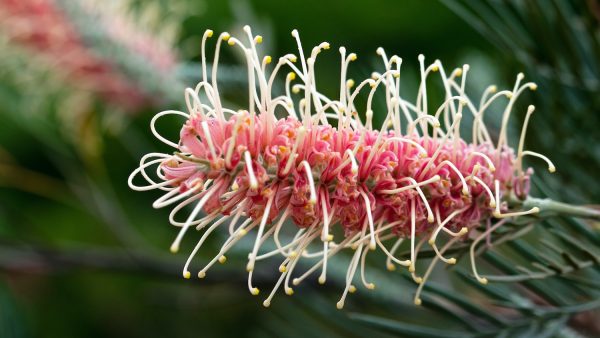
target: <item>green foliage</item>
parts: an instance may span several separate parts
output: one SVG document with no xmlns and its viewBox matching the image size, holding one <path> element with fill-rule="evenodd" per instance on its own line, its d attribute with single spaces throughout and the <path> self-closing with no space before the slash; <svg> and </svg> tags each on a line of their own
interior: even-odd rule
<svg viewBox="0 0 600 338">
<path fill-rule="evenodd" d="M 600 19 L 597 2 L 581 0 L 520 1 L 512 0 L 470 1 L 456 0 L 441 0 L 446 5 L 504 53 L 504 57 L 512 62 L 514 68 L 521 69 L 539 85 L 539 94 L 531 96 L 538 110 L 528 136 L 528 141 L 536 150 L 550 154 L 557 167 L 559 179 L 554 181 L 549 175 L 543 174 L 544 180 L 563 196 L 578 203 L 600 200 L 600 186 L 598 182 L 596 168 L 600 167 L 600 132 L 597 128 L 600 124 L 600 80 Z M 566 184 L 570 189 L 561 189 Z"/>
</svg>

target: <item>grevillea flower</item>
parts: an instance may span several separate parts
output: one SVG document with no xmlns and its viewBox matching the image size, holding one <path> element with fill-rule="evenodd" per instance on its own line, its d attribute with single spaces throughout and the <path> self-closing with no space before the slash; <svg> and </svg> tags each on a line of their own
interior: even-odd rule
<svg viewBox="0 0 600 338">
<path fill-rule="evenodd" d="M 101 96 L 108 101 L 129 110 L 136 110 L 156 100 L 152 92 L 143 90 L 144 84 L 135 82 L 127 70 L 121 69 L 115 61 L 106 55 L 109 51 L 102 52 L 98 49 L 110 47 L 107 43 L 98 43 L 98 41 L 86 41 L 86 37 L 70 15 L 68 8 L 78 7 L 88 20 L 86 28 L 93 27 L 93 38 L 97 40 L 103 35 L 114 45 L 128 50 L 137 57 L 139 62 L 145 63 L 162 76 L 172 73 L 175 66 L 176 57 L 167 43 L 134 26 L 132 20 L 108 5 L 95 1 L 78 2 L 57 0 L 1 0 L 0 5 L 0 31 L 10 42 L 28 49 L 45 58 L 53 72 L 58 72 L 68 79 L 69 84 Z M 110 56 L 116 59 L 118 54 L 113 51 Z M 80 14 L 77 19 L 82 19 Z"/>
<path fill-rule="evenodd" d="M 318 54 L 331 46 L 324 41 L 305 56 L 297 31 L 291 32 L 298 44 L 298 55 L 286 54 L 271 68 L 271 56 L 260 57 L 257 48 L 263 37 L 253 35 L 246 26 L 247 41 L 241 41 L 224 32 L 217 38 L 211 82 L 207 81 L 206 42 L 214 33 L 208 29 L 202 40 L 202 80 L 195 89 L 186 88 L 185 97 L 189 112 L 167 111 L 157 114 L 152 121 L 151 128 L 156 137 L 176 150 L 174 154 L 150 153 L 142 158 L 139 167 L 130 175 L 129 184 L 135 190 L 159 189 L 167 192 L 152 204 L 156 208 L 176 204 L 170 215 L 170 223 L 181 228 L 170 250 L 177 252 L 184 234 L 193 226 L 204 232 L 183 268 L 183 277 L 190 278 L 190 263 L 209 235 L 219 227 L 230 235 L 217 254 L 198 274 L 201 279 L 215 262 L 224 262 L 226 253 L 245 235 L 255 231 L 254 245 L 248 257 L 248 288 L 254 296 L 260 292 L 251 282 L 256 263 L 273 256 L 280 256 L 279 279 L 264 303 L 267 307 L 282 284 L 287 295 L 293 293 L 293 287 L 320 270 L 319 283 L 326 283 L 328 258 L 347 248 L 353 253 L 347 271 L 344 291 L 337 305 L 341 309 L 348 293 L 356 290 L 354 283 L 358 268 L 361 283 L 370 290 L 375 285 L 365 279 L 365 257 L 370 250 L 380 249 L 387 257 L 388 270 L 405 266 L 419 285 L 414 302 L 420 304 L 420 293 L 437 261 L 455 265 L 457 259 L 443 255 L 446 250 L 482 224 L 490 224 L 487 230 L 474 236 L 471 252 L 473 274 L 482 284 L 488 281 L 478 274 L 474 260 L 474 247 L 484 238 L 510 218 L 537 213 L 540 209 L 510 210 L 509 199 L 527 197 L 531 170 L 522 168 L 524 156 L 534 156 L 546 161 L 553 172 L 553 164 L 543 155 L 523 149 L 526 126 L 535 107 L 529 106 L 517 150 L 508 146 L 507 127 L 513 104 L 525 89 L 536 90 L 535 83 L 522 83 L 523 75 L 519 74 L 513 89 L 496 92 L 496 86 L 487 87 L 478 105 L 465 95 L 465 80 L 469 69 L 467 65 L 447 73 L 439 60 L 426 66 L 424 56 L 419 56 L 421 80 L 416 100 L 413 104 L 400 95 L 400 68 L 403 60 L 397 56 L 387 57 L 383 49 L 376 50 L 383 62 L 380 72 L 357 84 L 346 76 L 349 63 L 357 57 L 340 47 L 341 71 L 339 98 L 329 98 L 317 90 L 314 68 Z M 247 109 L 236 111 L 223 107 L 217 83 L 219 52 L 224 41 L 242 51 L 248 66 L 249 100 Z M 181 129 L 179 142 L 171 142 L 156 131 L 155 121 L 165 115 L 178 115 L 187 120 Z M 491 103 L 507 99 L 497 142 L 493 141 L 484 122 L 484 115 Z M 385 92 L 387 112 L 381 131 L 373 128 L 373 96 L 378 89 Z M 426 80 L 440 79 L 446 95 L 443 104 L 435 110 L 428 106 Z M 437 253 L 423 274 L 417 271 L 418 253 L 426 242 Z M 285 67 L 292 69 L 285 77 L 285 95 L 273 94 L 274 81 Z M 469 139 L 461 135 L 461 121 L 468 116 L 472 121 Z M 294 228 L 296 233 L 289 242 L 282 243 L 280 233 L 284 227 Z M 397 257 L 398 246 L 406 240 L 410 241 L 410 256 Z M 300 260 L 312 262 L 307 271 L 297 273 Z M 366 107 L 357 107 L 356 96 L 366 94 Z M 132 183 L 138 174 L 150 184 L 141 186 Z M 179 216 L 186 206 L 193 204 L 193 209 L 185 218 Z M 156 179 L 146 170 L 156 165 Z M 358 117 L 364 111 L 365 121 Z M 272 249 L 265 252 L 268 243 Z"/>
</svg>

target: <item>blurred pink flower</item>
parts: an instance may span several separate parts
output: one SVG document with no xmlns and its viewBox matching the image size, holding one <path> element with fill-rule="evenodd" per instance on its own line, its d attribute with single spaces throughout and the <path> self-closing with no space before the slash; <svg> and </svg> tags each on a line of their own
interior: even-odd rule
<svg viewBox="0 0 600 338">
<path fill-rule="evenodd" d="M 114 104 L 123 107 L 127 110 L 134 111 L 155 101 L 152 95 L 143 91 L 142 87 L 122 72 L 113 61 L 94 50 L 94 45 L 84 39 L 58 0 L 0 0 L 0 32 L 8 37 L 10 42 L 24 46 L 36 53 L 44 56 L 52 66 L 53 71 L 61 73 L 67 78 L 70 84 L 99 95 Z M 71 3 L 83 6 L 92 19 L 89 23 L 98 32 L 103 32 L 115 42 L 137 54 L 159 71 L 165 74 L 172 72 L 175 64 L 175 56 L 168 46 L 149 35 L 139 31 L 123 16 L 117 12 L 105 13 L 92 2 Z"/>
</svg>

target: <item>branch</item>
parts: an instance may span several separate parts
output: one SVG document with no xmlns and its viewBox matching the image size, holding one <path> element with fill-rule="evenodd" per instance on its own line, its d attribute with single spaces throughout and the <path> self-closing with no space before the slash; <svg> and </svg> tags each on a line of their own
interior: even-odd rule
<svg viewBox="0 0 600 338">
<path fill-rule="evenodd" d="M 526 209 L 537 207 L 540 209 L 540 213 L 544 214 L 570 216 L 595 220 L 600 222 L 600 210 L 584 206 L 578 206 L 560 202 L 549 199 L 543 199 L 531 197 L 528 197 L 522 201 L 515 200 L 511 201 L 522 205 Z"/>
<path fill-rule="evenodd" d="M 74 249 L 67 250 L 31 245 L 17 244 L 4 241 L 0 241 L 0 270 L 17 273 L 36 274 L 59 273 L 79 269 L 142 275 L 181 280 L 182 261 L 178 258 L 172 258 L 127 251 L 119 249 L 96 248 Z M 247 277 L 231 268 L 224 266 L 208 275 L 206 279 L 207 283 L 244 283 Z M 273 278 L 269 275 L 256 271 L 254 277 L 257 282 L 271 283 Z"/>
</svg>

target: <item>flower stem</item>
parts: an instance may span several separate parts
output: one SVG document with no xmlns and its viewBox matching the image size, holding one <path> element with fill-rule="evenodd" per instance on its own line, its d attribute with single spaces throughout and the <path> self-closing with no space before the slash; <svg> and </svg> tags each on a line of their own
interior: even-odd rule
<svg viewBox="0 0 600 338">
<path fill-rule="evenodd" d="M 525 200 L 517 200 L 516 198 L 511 200 L 511 204 L 513 203 L 521 205 L 524 208 L 528 208 L 539 207 L 541 214 L 547 214 L 571 216 L 575 217 L 591 219 L 600 221 L 600 210 L 584 206 L 572 205 L 565 203 L 559 202 L 549 199 L 543 199 L 528 196 Z"/>
</svg>

